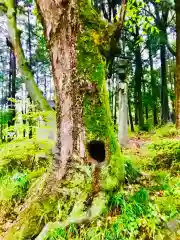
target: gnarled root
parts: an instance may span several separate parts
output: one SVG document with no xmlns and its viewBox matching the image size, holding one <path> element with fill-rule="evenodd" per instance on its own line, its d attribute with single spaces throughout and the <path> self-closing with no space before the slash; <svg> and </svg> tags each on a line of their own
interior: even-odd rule
<svg viewBox="0 0 180 240">
<path fill-rule="evenodd" d="M 106 203 L 107 199 L 105 193 L 100 192 L 97 196 L 97 197 L 94 198 L 91 208 L 84 212 L 79 216 L 78 217 L 79 211 L 83 206 L 81 203 L 79 208 L 79 202 L 75 205 L 73 210 L 70 215 L 65 221 L 61 222 L 57 222 L 51 223 L 53 222 L 46 224 L 46 225 L 36 239 L 37 240 L 44 240 L 48 233 L 53 231 L 59 228 L 65 228 L 69 226 L 71 224 L 75 224 L 79 225 L 84 223 L 88 223 L 100 216 L 105 208 Z"/>
</svg>

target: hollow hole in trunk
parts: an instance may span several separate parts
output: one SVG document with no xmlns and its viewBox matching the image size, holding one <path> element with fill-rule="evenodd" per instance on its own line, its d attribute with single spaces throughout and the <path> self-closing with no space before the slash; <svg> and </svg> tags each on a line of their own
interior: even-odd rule
<svg viewBox="0 0 180 240">
<path fill-rule="evenodd" d="M 93 140 L 94 141 L 90 141 L 87 145 L 87 147 L 90 157 L 99 163 L 101 163 L 105 161 L 105 145 L 103 141 Z"/>
</svg>

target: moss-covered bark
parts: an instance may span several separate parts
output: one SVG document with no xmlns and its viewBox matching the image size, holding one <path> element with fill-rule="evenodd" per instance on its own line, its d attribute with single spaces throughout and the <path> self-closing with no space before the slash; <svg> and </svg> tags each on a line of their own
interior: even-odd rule
<svg viewBox="0 0 180 240">
<path fill-rule="evenodd" d="M 31 98 L 38 106 L 41 110 L 45 110 L 50 111 L 52 110 L 49 104 L 43 96 L 36 83 L 34 79 L 34 76 L 27 62 L 21 45 L 20 36 L 21 33 L 17 27 L 15 13 L 16 15 L 15 4 L 15 0 L 6 0 L 8 1 L 4 1 L 5 6 L 6 6 L 8 22 L 8 27 L 10 39 L 13 46 L 14 51 L 19 68 L 24 81 L 26 85 L 26 88 Z"/>
<path fill-rule="evenodd" d="M 99 139 L 104 141 L 106 146 L 106 155 L 108 161 L 120 156 L 120 149 L 114 132 L 113 127 L 108 100 L 108 93 L 106 88 L 105 73 L 105 61 L 99 51 L 99 42 L 102 37 L 107 31 L 107 25 L 85 0 L 77 2 L 73 1 L 64 2 L 58 1 L 55 3 L 51 1 L 47 3 L 43 0 L 37 1 L 44 26 L 52 61 L 53 71 L 57 97 L 58 106 L 57 111 L 58 138 L 57 147 L 57 153 L 55 157 L 55 161 L 58 178 L 61 179 L 65 173 L 65 169 L 69 158 L 71 157 L 73 153 L 80 154 L 80 140 L 84 145 L 88 141 L 94 139 Z M 119 158 L 119 168 L 118 177 L 123 179 L 123 164 Z M 78 140 L 83 128 L 85 131 L 85 135 L 84 139 Z"/>
</svg>

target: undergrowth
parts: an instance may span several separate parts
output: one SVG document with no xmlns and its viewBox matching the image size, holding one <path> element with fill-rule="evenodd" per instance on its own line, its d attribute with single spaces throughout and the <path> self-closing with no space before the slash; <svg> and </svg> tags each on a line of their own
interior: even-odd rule
<svg viewBox="0 0 180 240">
<path fill-rule="evenodd" d="M 180 141 L 178 140 L 173 139 L 169 140 L 163 140 L 152 143 L 149 147 L 154 155 L 152 161 L 153 159 L 152 163 L 155 169 L 170 169 L 172 173 L 177 174 L 179 173 L 180 169 Z"/>
<path fill-rule="evenodd" d="M 125 240 L 129 239 L 134 240 L 159 240 L 170 239 L 175 240 L 180 236 L 179 230 L 180 194 L 179 163 L 180 153 L 180 143 L 176 140 L 160 140 L 160 137 L 157 142 L 153 142 L 147 146 L 137 154 L 130 152 L 125 152 L 125 182 L 124 191 L 118 192 L 112 192 L 108 194 L 108 201 L 105 209 L 102 215 L 97 219 L 88 224 L 74 225 L 72 224 L 64 229 L 60 228 L 47 233 L 44 239 L 49 240 L 72 239 L 88 240 L 92 239 L 99 240 L 103 239 L 110 240 Z M 26 140 L 16 140 L 1 146 L 0 157 L 0 236 L 4 236 L 5 233 L 17 219 L 24 205 L 35 189 L 41 187 L 40 183 L 51 165 L 52 159 L 51 151 L 53 143 L 49 141 Z M 30 227 L 26 229 L 27 233 L 28 239 L 34 239 L 45 224 L 49 222 L 64 219 L 63 212 L 68 212 L 71 206 L 66 204 L 65 198 L 62 206 L 62 198 L 53 198 L 53 195 L 48 201 L 38 202 L 39 206 L 34 206 L 34 211 L 37 211 L 39 221 L 31 223 L 35 226 L 37 231 L 31 232 L 33 228 Z M 24 214 L 24 221 L 30 216 Z M 84 180 L 79 179 L 80 182 Z"/>
</svg>

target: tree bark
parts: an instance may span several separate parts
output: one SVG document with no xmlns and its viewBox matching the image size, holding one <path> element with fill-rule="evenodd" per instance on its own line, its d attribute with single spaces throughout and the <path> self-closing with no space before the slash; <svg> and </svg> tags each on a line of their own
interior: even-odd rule
<svg viewBox="0 0 180 240">
<path fill-rule="evenodd" d="M 157 96 L 156 85 L 156 81 L 154 73 L 153 59 L 152 54 L 152 48 L 151 43 L 150 41 L 152 40 L 150 40 L 148 41 L 149 57 L 150 66 L 151 76 L 151 83 L 152 99 L 152 104 L 153 120 L 154 125 L 155 127 L 158 123 L 157 116 L 157 98 L 156 94 Z"/>
<path fill-rule="evenodd" d="M 31 35 L 31 30 L 30 15 L 31 11 L 30 6 L 29 4 L 28 9 L 28 41 L 29 55 L 29 66 L 32 71 L 32 50 Z"/>
<path fill-rule="evenodd" d="M 167 31 L 168 17 L 169 13 L 169 9 L 166 7 L 163 8 L 161 13 L 160 10 L 159 4 L 153 1 L 152 4 L 154 5 L 155 15 L 156 15 L 155 22 L 160 31 L 160 49 L 161 69 L 161 124 L 166 124 L 168 120 L 169 116 L 168 96 L 167 79 L 166 59 L 166 45 L 168 44 Z"/>
<path fill-rule="evenodd" d="M 134 128 L 133 119 L 132 115 L 131 106 L 130 98 L 128 96 L 128 105 L 129 117 L 131 129 L 131 132 L 134 132 Z"/>
<path fill-rule="evenodd" d="M 149 118 L 148 113 L 148 104 L 146 101 L 144 104 L 145 115 L 146 117 L 146 121 L 148 121 L 148 116 Z M 145 82 L 143 79 L 143 95 L 146 96 L 146 89 Z"/>
<path fill-rule="evenodd" d="M 160 51 L 161 67 L 161 122 L 162 124 L 166 124 L 168 121 L 169 114 L 168 97 L 167 81 L 166 59 L 166 47 L 164 43 L 161 43 Z"/>
<path fill-rule="evenodd" d="M 143 105 L 142 102 L 142 89 L 141 91 L 142 83 L 142 65 L 141 52 L 139 44 L 136 46 L 135 55 L 136 68 L 135 71 L 135 89 L 137 96 L 138 117 L 139 125 L 140 129 L 142 129 L 144 125 Z M 136 41 L 138 40 L 139 36 L 139 30 L 137 26 L 136 27 Z"/>
<path fill-rule="evenodd" d="M 42 190 L 37 183 L 37 189 L 33 190 L 33 194 L 25 205 L 25 209 L 21 211 L 16 222 L 9 231 L 5 240 L 18 239 L 28 239 L 37 236 L 42 227 L 33 223 L 38 222 L 41 217 L 37 209 L 37 205 L 43 212 L 43 201 L 57 199 L 59 208 L 59 200 L 62 204 L 61 212 L 66 216 L 60 222 L 47 225 L 37 239 L 44 239 L 43 237 L 49 229 L 68 225 L 71 223 L 82 223 L 85 221 L 90 221 L 101 214 L 104 208 L 108 198 L 107 192 L 119 190 L 124 180 L 124 166 L 119 144 L 115 133 L 109 105 L 108 92 L 106 88 L 105 73 L 106 64 L 101 55 L 93 35 L 103 31 L 103 26 L 106 30 L 106 24 L 92 8 L 88 0 L 71 0 L 67 1 L 63 0 L 37 0 L 38 10 L 42 19 L 50 53 L 57 100 L 56 116 L 57 128 L 57 142 L 53 162 L 52 171 L 43 177 Z M 100 159 L 92 156 L 88 144 L 92 144 L 92 141 L 96 143 L 103 143 L 105 150 L 105 160 L 103 155 L 103 161 L 99 162 Z M 89 174 L 93 172 L 85 164 L 88 159 L 93 163 L 95 170 L 91 178 Z M 101 149 L 99 148 L 92 150 L 95 155 L 99 153 Z M 68 198 L 70 202 L 66 204 L 67 208 L 63 208 Z M 27 221 L 22 221 L 28 215 Z"/>
<path fill-rule="evenodd" d="M 176 45 L 176 128 L 179 129 L 180 127 L 180 2 L 177 0 L 176 1 L 176 30 L 177 34 Z"/>
<path fill-rule="evenodd" d="M 11 43 L 8 38 L 6 40 L 10 50 L 10 61 L 9 68 L 10 66 L 9 73 L 9 98 L 11 98 L 15 99 L 16 89 L 16 58 L 14 52 L 13 47 Z M 10 126 L 14 125 L 15 109 L 15 103 L 11 101 L 8 100 L 8 105 L 9 109 L 11 112 L 11 118 L 8 123 L 8 126 Z M 16 10 L 17 12 L 16 6 L 16 2 L 14 3 L 15 15 L 15 22 L 16 20 Z"/>
<path fill-rule="evenodd" d="M 120 149 L 113 128 L 113 122 L 111 117 L 105 80 L 105 74 L 103 61 L 98 49 L 91 35 L 92 31 L 97 31 L 99 16 L 87 3 L 85 0 L 78 1 L 72 0 L 68 2 L 59 0 L 55 2 L 52 0 L 48 1 L 42 0 L 37 0 L 40 14 L 41 15 L 50 52 L 57 99 L 57 142 L 54 163 L 55 174 L 57 179 L 61 180 L 66 173 L 68 161 L 72 158 L 73 154 L 84 157 L 86 155 L 85 150 L 87 141 L 100 139 L 105 143 L 106 155 L 106 160 L 111 162 L 112 157 L 117 154 L 120 156 Z M 120 179 L 123 180 L 123 162 L 120 168 Z M 98 20 L 95 23 L 94 19 Z M 77 20 L 79 19 L 81 23 Z"/>
<path fill-rule="evenodd" d="M 127 95 L 128 93 L 127 88 L 127 84 L 125 83 L 120 83 L 119 89 L 120 87 L 119 94 L 119 109 L 118 126 L 118 138 L 120 143 L 122 147 L 125 147 L 127 145 L 128 139 L 128 99 Z"/>
</svg>

